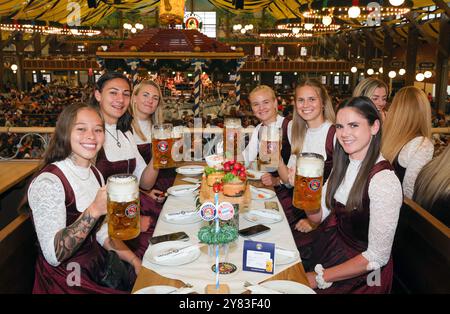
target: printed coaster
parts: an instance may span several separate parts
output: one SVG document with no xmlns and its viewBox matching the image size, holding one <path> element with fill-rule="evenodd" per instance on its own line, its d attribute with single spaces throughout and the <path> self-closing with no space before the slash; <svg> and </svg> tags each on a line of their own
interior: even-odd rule
<svg viewBox="0 0 450 314">
<path fill-rule="evenodd" d="M 220 262 L 219 265 L 219 274 L 229 274 L 234 273 L 237 269 L 237 268 L 234 264 L 226 262 Z M 214 273 L 216 272 L 216 266 L 214 263 L 211 268 Z"/>
</svg>

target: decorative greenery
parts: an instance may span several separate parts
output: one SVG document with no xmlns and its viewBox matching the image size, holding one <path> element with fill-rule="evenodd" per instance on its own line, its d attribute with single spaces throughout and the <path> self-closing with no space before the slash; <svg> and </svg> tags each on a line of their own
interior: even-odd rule
<svg viewBox="0 0 450 314">
<path fill-rule="evenodd" d="M 238 231 L 236 227 L 231 225 L 223 225 L 219 230 L 219 232 L 216 232 L 214 223 L 210 225 L 202 227 L 198 232 L 198 236 L 199 240 L 203 243 L 210 244 L 226 244 L 232 242 L 238 238 Z"/>
</svg>

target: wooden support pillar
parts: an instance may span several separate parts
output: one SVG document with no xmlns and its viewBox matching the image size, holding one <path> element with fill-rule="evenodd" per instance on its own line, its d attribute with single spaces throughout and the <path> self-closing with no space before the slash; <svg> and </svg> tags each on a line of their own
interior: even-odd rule
<svg viewBox="0 0 450 314">
<path fill-rule="evenodd" d="M 417 47 L 419 43 L 419 32 L 417 28 L 411 22 L 408 28 L 408 38 L 406 56 L 406 70 L 405 85 L 410 86 L 414 85 L 415 78 L 416 72 L 416 67 Z"/>
<path fill-rule="evenodd" d="M 382 66 L 383 68 L 383 72 L 382 76 L 385 83 L 390 82 L 390 79 L 388 75 L 389 71 L 391 71 L 392 67 L 391 66 L 392 58 L 393 44 L 393 40 L 391 36 L 386 32 L 384 32 L 384 49 L 387 53 L 383 55 L 383 62 Z"/>
<path fill-rule="evenodd" d="M 448 53 L 450 50 L 450 18 L 446 15 L 442 14 L 440 21 L 440 27 L 439 34 L 438 45 L 444 49 L 437 49 L 436 64 L 436 86 L 435 105 L 437 110 L 441 110 L 445 113 L 446 109 L 447 89 L 448 83 L 449 57 Z M 447 53 L 442 52 L 447 50 Z"/>
<path fill-rule="evenodd" d="M 375 48 L 374 44 L 370 37 L 366 35 L 366 39 L 365 42 L 366 42 L 364 54 L 365 61 L 364 62 L 364 73 L 365 77 L 369 77 L 369 75 L 367 73 L 367 68 L 368 70 L 371 66 L 371 65 L 370 61 L 374 58 L 374 54 Z M 375 73 L 377 69 L 374 69 Z"/>
</svg>

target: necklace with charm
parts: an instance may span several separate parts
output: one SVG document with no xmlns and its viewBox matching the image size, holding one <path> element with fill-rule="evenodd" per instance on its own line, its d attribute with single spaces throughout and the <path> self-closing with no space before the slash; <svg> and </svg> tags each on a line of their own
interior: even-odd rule
<svg viewBox="0 0 450 314">
<path fill-rule="evenodd" d="M 109 130 L 105 128 L 105 129 L 113 138 L 116 142 L 116 145 L 120 148 L 121 148 L 121 144 L 119 140 L 118 130 L 116 128 L 116 136 L 113 135 Z"/>
</svg>

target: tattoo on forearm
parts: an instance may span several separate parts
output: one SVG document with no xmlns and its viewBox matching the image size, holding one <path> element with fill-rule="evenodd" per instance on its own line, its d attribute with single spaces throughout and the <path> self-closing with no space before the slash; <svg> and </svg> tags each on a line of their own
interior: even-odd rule
<svg viewBox="0 0 450 314">
<path fill-rule="evenodd" d="M 54 242 L 56 255 L 58 261 L 61 262 L 73 255 L 83 242 L 94 226 L 97 220 L 96 218 L 92 217 L 88 211 L 85 211 L 72 225 L 68 226 L 57 233 L 55 236 Z"/>
</svg>

